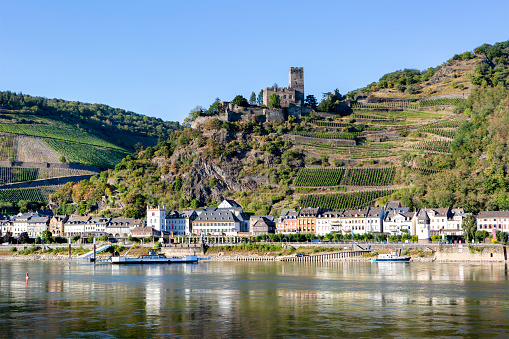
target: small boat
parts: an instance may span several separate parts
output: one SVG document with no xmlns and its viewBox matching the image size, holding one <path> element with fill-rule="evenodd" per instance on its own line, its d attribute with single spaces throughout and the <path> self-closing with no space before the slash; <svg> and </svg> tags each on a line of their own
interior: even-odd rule
<svg viewBox="0 0 509 339">
<path fill-rule="evenodd" d="M 376 259 L 370 260 L 373 262 L 406 262 L 410 261 L 411 257 L 409 256 L 399 256 L 395 253 L 393 252 L 389 254 L 380 254 Z"/>
<path fill-rule="evenodd" d="M 117 256 L 111 257 L 111 263 L 114 264 L 159 264 L 182 263 L 197 263 L 198 259 L 196 255 L 192 255 L 181 257 L 166 257 L 164 253 L 149 252 L 146 254 L 141 255 L 136 258 L 129 258 L 122 256 Z"/>
</svg>

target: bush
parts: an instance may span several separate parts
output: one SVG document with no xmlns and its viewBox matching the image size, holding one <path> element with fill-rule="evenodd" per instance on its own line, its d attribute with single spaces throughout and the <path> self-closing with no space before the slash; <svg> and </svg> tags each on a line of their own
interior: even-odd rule
<svg viewBox="0 0 509 339">
<path fill-rule="evenodd" d="M 17 252 L 17 248 L 15 247 L 13 247 L 9 250 L 12 252 Z"/>
</svg>

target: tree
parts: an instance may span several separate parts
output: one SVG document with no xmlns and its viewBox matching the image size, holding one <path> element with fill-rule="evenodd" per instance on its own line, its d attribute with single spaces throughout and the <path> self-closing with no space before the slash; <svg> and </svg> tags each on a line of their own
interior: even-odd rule
<svg viewBox="0 0 509 339">
<path fill-rule="evenodd" d="M 257 100 L 255 92 L 252 92 L 249 100 L 249 104 L 254 105 L 257 103 Z"/>
<path fill-rule="evenodd" d="M 190 111 L 188 116 L 191 121 L 193 121 L 198 117 L 202 115 L 203 115 L 203 109 L 201 106 L 197 106 Z"/>
<path fill-rule="evenodd" d="M 263 92 L 265 91 L 261 90 L 260 91 L 257 98 L 257 103 L 258 105 L 262 105 L 263 101 Z"/>
<path fill-rule="evenodd" d="M 47 230 L 46 230 L 44 231 L 43 231 L 41 235 L 44 242 L 49 242 L 50 244 L 53 240 L 51 231 Z"/>
<path fill-rule="evenodd" d="M 18 207 L 20 212 L 24 213 L 28 211 L 28 202 L 24 200 L 19 200 L 17 204 Z"/>
<path fill-rule="evenodd" d="M 214 102 L 210 105 L 209 109 L 208 109 L 204 112 L 206 116 L 207 115 L 218 115 L 222 108 L 222 106 L 221 102 L 219 98 L 216 98 Z"/>
<path fill-rule="evenodd" d="M 305 99 L 305 103 L 308 107 L 309 106 L 314 109 L 316 108 L 318 104 L 315 96 L 313 95 L 307 95 Z"/>
<path fill-rule="evenodd" d="M 199 207 L 200 206 L 198 201 L 196 200 L 192 200 L 190 205 L 191 209 L 198 209 Z"/>
<path fill-rule="evenodd" d="M 326 112 L 335 112 L 339 109 L 340 103 L 340 101 L 344 100 L 344 98 L 340 93 L 338 89 L 335 89 L 333 93 L 329 92 L 323 93 L 323 97 L 321 102 L 320 103 L 317 107 L 318 112 L 319 111 Z"/>
<path fill-rule="evenodd" d="M 235 105 L 243 107 L 247 107 L 248 105 L 248 101 L 241 95 L 237 95 L 232 101 Z"/>
<path fill-rule="evenodd" d="M 66 163 L 67 161 L 65 157 L 66 156 L 61 155 L 59 158 L 59 162 Z"/>
<path fill-rule="evenodd" d="M 268 104 L 269 107 L 277 108 L 281 107 L 280 98 L 276 93 L 272 93 L 269 97 Z"/>
<path fill-rule="evenodd" d="M 28 233 L 26 232 L 21 232 L 23 233 L 19 234 L 18 239 L 18 243 L 28 243 L 29 239 Z"/>
<path fill-rule="evenodd" d="M 462 223 L 462 227 L 466 241 L 470 241 L 474 239 L 477 228 L 476 222 L 475 218 L 471 215 L 468 215 L 463 219 Z"/>
</svg>

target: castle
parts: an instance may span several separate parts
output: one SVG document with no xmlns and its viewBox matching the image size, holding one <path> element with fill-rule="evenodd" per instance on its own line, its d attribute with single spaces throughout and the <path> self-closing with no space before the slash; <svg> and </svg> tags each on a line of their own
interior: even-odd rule
<svg viewBox="0 0 509 339">
<path fill-rule="evenodd" d="M 225 121 L 249 121 L 253 119 L 259 122 L 271 122 L 273 121 L 282 122 L 288 119 L 288 116 L 293 116 L 299 119 L 304 115 L 308 115 L 312 112 L 312 108 L 304 105 L 304 71 L 302 67 L 291 67 L 289 71 L 289 85 L 286 89 L 275 86 L 266 88 L 263 92 L 263 106 L 257 106 L 241 107 L 229 102 L 221 102 L 222 110 L 218 116 L 203 116 L 196 118 L 190 126 L 194 129 L 202 128 L 200 126 L 212 118 L 216 118 Z M 274 93 L 280 96 L 280 108 L 268 107 L 269 97 Z"/>
<path fill-rule="evenodd" d="M 266 88 L 263 92 L 263 105 L 268 106 L 269 99 L 270 95 L 275 94 L 279 95 L 281 104 L 281 107 L 290 107 L 293 105 L 301 107 L 304 106 L 304 72 L 302 67 L 291 67 L 289 71 L 289 84 L 288 88 L 282 88 L 274 86 Z"/>
</svg>

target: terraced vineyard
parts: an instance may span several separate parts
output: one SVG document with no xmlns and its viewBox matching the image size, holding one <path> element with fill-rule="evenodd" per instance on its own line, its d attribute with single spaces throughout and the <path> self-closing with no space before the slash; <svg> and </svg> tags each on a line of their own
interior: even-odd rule
<svg viewBox="0 0 509 339">
<path fill-rule="evenodd" d="M 67 161 L 72 162 L 96 166 L 102 168 L 112 168 L 124 158 L 128 153 L 123 151 L 108 149 L 102 149 L 90 146 L 91 147 L 84 148 L 82 144 L 73 142 L 53 139 L 46 139 L 45 142 L 53 149 L 66 157 Z"/>
<path fill-rule="evenodd" d="M 421 174 L 427 175 L 436 173 L 443 172 L 443 170 L 439 170 L 427 168 L 412 167 L 411 170 L 415 172 L 417 172 Z"/>
<path fill-rule="evenodd" d="M 345 209 L 358 209 L 366 207 L 372 204 L 377 199 L 394 193 L 394 190 L 374 190 L 372 191 L 362 191 L 350 193 L 322 194 L 307 195 L 300 198 L 300 205 L 303 207 L 320 207 L 338 211 Z"/>
<path fill-rule="evenodd" d="M 45 168 L 33 168 L 11 167 L 0 167 L 0 184 L 19 182 L 31 181 L 41 179 L 45 179 L 63 177 L 71 176 L 88 175 L 98 174 L 92 171 L 73 169 Z"/>
<path fill-rule="evenodd" d="M 14 139 L 12 135 L 8 134 L 4 134 L 0 135 L 0 160 L 3 161 L 14 161 L 15 157 L 15 150 Z"/>
<path fill-rule="evenodd" d="M 351 127 L 352 125 L 348 123 L 335 122 L 325 121 L 316 121 L 314 122 L 316 126 L 328 127 L 339 128 L 347 127 Z"/>
<path fill-rule="evenodd" d="M 308 137 L 318 138 L 331 139 L 344 139 L 353 140 L 360 133 L 358 132 L 331 132 L 327 133 L 317 132 L 310 132 L 300 131 L 298 132 L 292 132 L 292 133 L 303 136 Z"/>
<path fill-rule="evenodd" d="M 86 132 L 77 129 L 59 128 L 55 128 L 55 126 L 40 124 L 0 124 L 0 131 L 9 133 L 40 137 L 56 139 L 75 142 L 92 145 L 111 148 L 120 149 L 122 148 L 98 138 Z"/>
<path fill-rule="evenodd" d="M 461 119 L 448 119 L 446 120 L 442 120 L 429 124 L 421 126 L 421 128 L 429 127 L 434 128 L 458 128 L 462 123 L 466 121 L 467 120 Z"/>
<path fill-rule="evenodd" d="M 311 169 L 300 169 L 294 183 L 295 186 L 312 186 L 316 187 L 321 186 L 335 186 L 339 185 L 346 186 L 383 186 L 392 185 L 395 177 L 396 169 L 395 167 L 389 167 L 387 168 L 377 168 L 331 169 L 327 168 Z"/>
<path fill-rule="evenodd" d="M 420 131 L 426 133 L 428 133 L 452 139 L 455 137 L 456 133 L 457 132 L 453 129 L 446 129 L 438 128 L 427 126 L 422 126 L 417 129 Z"/>
<path fill-rule="evenodd" d="M 373 158 L 388 157 L 393 156 L 398 154 L 392 149 L 396 146 L 393 144 L 388 142 L 378 143 L 367 143 L 359 145 L 353 146 L 333 146 L 325 144 L 318 142 L 299 142 L 299 144 L 316 148 L 320 150 L 328 151 L 328 153 L 332 152 L 346 156 L 347 156 L 351 159 L 360 159 Z"/>
<path fill-rule="evenodd" d="M 412 146 L 415 150 L 416 149 L 434 153 L 438 152 L 439 153 L 450 153 L 450 147 L 451 143 L 450 141 L 440 140 L 430 140 L 426 141 L 422 141 Z"/>
<path fill-rule="evenodd" d="M 335 186 L 340 185 L 341 180 L 343 176 L 345 170 L 343 169 L 319 168 L 321 169 L 309 169 L 303 168 L 299 170 L 297 176 L 294 182 L 294 186 Z"/>
<path fill-rule="evenodd" d="M 392 185 L 395 177 L 396 169 L 395 167 L 388 167 L 386 168 L 364 168 L 346 169 L 342 179 L 341 184 L 346 186 L 350 185 L 357 186 L 383 186 Z"/>
<path fill-rule="evenodd" d="M 374 103 L 354 103 L 352 104 L 352 108 L 368 108 L 373 109 L 380 108 L 391 109 L 389 108 L 418 109 L 419 107 L 419 103 L 411 102 L 390 102 L 386 101 L 388 102 Z"/>
<path fill-rule="evenodd" d="M 44 187 L 31 188 L 11 189 L 0 189 L 0 201 L 11 202 L 9 203 L 17 204 L 21 200 L 32 202 L 43 203 L 47 203 L 49 199 L 49 195 L 52 194 L 62 186 L 46 186 Z"/>
<path fill-rule="evenodd" d="M 420 100 L 419 103 L 421 107 L 440 106 L 456 106 L 462 102 L 466 100 L 467 99 L 455 98 L 441 98 L 437 99 Z"/>
</svg>

